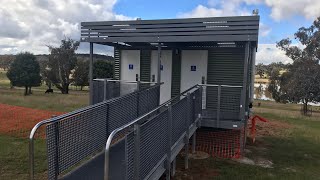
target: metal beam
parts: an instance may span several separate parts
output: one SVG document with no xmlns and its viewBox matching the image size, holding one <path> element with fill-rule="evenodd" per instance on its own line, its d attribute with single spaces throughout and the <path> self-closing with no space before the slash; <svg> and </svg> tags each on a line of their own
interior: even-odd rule
<svg viewBox="0 0 320 180">
<path fill-rule="evenodd" d="M 241 120 L 245 120 L 245 112 L 247 107 L 246 106 L 246 102 L 247 86 L 248 70 L 249 51 L 250 46 L 249 42 L 246 42 L 245 47 L 245 53 L 244 64 L 243 81 L 242 88 L 243 88 L 241 92 L 241 103 L 240 114 L 240 118 Z"/>
<path fill-rule="evenodd" d="M 258 16 L 231 16 L 229 17 L 220 17 L 200 18 L 195 18 L 177 19 L 173 19 L 153 20 L 139 20 L 119 21 L 108 21 L 88 22 L 83 22 L 82 21 L 81 26 L 100 25 L 108 25 L 112 26 L 113 25 L 140 24 L 157 24 L 184 23 L 204 22 L 218 22 L 225 21 L 229 22 L 246 21 L 257 21 L 261 18 Z"/>
<path fill-rule="evenodd" d="M 157 70 L 157 74 L 158 78 L 157 79 L 157 83 L 160 84 L 161 82 L 161 43 L 158 43 L 158 55 L 157 68 L 158 66 Z"/>
<path fill-rule="evenodd" d="M 90 56 L 89 71 L 89 89 L 90 87 L 89 92 L 89 102 L 91 106 L 93 103 L 93 44 L 94 43 L 90 42 Z"/>
<path fill-rule="evenodd" d="M 209 35 L 205 36 L 199 35 L 201 36 L 164 36 L 158 37 L 154 36 L 150 37 L 110 37 L 103 38 L 99 37 L 93 37 L 81 38 L 82 43 L 83 42 L 95 42 L 93 43 L 103 42 L 147 42 L 151 43 L 162 42 L 162 43 L 167 42 L 211 42 L 218 41 L 216 42 L 223 41 L 229 42 L 240 41 L 257 41 L 258 39 L 258 35 L 217 35 L 211 36 Z"/>
<path fill-rule="evenodd" d="M 256 46 L 252 47 L 252 60 L 251 58 L 252 63 L 251 78 L 251 92 L 250 99 L 251 97 L 251 102 L 253 102 L 254 98 L 254 87 L 255 71 L 255 66 L 256 56 L 256 52 L 257 48 L 255 47 Z"/>
</svg>

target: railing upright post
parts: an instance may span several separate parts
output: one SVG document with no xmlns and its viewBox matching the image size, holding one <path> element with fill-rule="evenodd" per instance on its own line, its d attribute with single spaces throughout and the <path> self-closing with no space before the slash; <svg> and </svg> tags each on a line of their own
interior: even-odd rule
<svg viewBox="0 0 320 180">
<path fill-rule="evenodd" d="M 173 105 L 169 104 L 168 109 L 168 134 L 167 138 L 168 138 L 167 150 L 167 154 L 166 169 L 167 173 L 166 171 L 166 180 L 170 180 L 171 170 L 171 152 L 172 136 L 172 106 Z"/>
<path fill-rule="evenodd" d="M 29 156 L 30 172 L 30 180 L 34 180 L 34 141 L 33 137 L 29 139 Z"/>
<path fill-rule="evenodd" d="M 216 125 L 219 129 L 220 125 L 220 113 L 221 99 L 221 85 L 219 85 L 218 88 L 217 104 L 217 115 L 216 119 L 217 117 Z"/>
<path fill-rule="evenodd" d="M 186 111 L 187 117 L 185 121 L 186 134 L 185 139 L 185 169 L 188 169 L 189 165 L 188 167 L 189 151 L 189 123 L 191 116 L 190 118 L 191 102 L 191 97 L 189 91 L 187 94 L 187 113 Z"/>
<path fill-rule="evenodd" d="M 135 148 L 134 153 L 134 179 L 136 180 L 140 180 L 140 126 L 139 124 L 135 124 L 134 127 L 134 150 Z"/>
<path fill-rule="evenodd" d="M 104 79 L 104 101 L 105 101 L 110 98 L 107 97 L 107 93 L 108 83 L 107 79 Z"/>
<path fill-rule="evenodd" d="M 195 131 L 192 137 L 192 153 L 195 153 L 196 149 L 195 151 L 196 147 L 196 133 Z"/>
</svg>

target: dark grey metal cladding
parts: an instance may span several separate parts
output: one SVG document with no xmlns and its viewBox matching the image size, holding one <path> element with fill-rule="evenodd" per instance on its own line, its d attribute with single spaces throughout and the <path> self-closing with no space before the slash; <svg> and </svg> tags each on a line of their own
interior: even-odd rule
<svg viewBox="0 0 320 180">
<path fill-rule="evenodd" d="M 240 16 L 238 17 L 222 17 L 200 18 L 178 19 L 150 20 L 122 21 L 96 22 L 85 22 L 81 23 L 81 40 L 85 42 L 195 42 L 218 41 L 258 41 L 259 16 Z"/>
<path fill-rule="evenodd" d="M 172 98 L 175 97 L 180 94 L 180 90 L 181 76 L 181 50 L 177 49 L 174 49 L 172 53 L 172 73 L 171 96 Z"/>
<path fill-rule="evenodd" d="M 115 47 L 114 50 L 114 79 L 120 80 L 120 75 L 121 67 L 120 69 L 121 63 L 120 65 L 121 57 L 121 51 L 120 49 Z"/>
<path fill-rule="evenodd" d="M 236 47 L 232 48 L 212 48 L 208 50 L 208 60 L 207 83 L 210 84 L 227 85 L 238 86 L 242 86 L 243 81 L 244 63 L 244 54 L 245 52 L 243 47 Z M 220 119 L 225 120 L 238 119 L 240 109 L 239 108 L 240 104 L 241 90 L 243 88 L 235 87 L 222 87 L 221 91 L 220 108 Z M 216 110 L 218 101 L 218 87 L 207 87 L 207 109 L 212 110 Z"/>
<path fill-rule="evenodd" d="M 140 81 L 144 81 L 149 82 L 151 77 L 151 59 L 151 50 L 142 49 L 141 51 L 140 49 Z M 146 85 L 145 83 L 144 85 Z"/>
</svg>

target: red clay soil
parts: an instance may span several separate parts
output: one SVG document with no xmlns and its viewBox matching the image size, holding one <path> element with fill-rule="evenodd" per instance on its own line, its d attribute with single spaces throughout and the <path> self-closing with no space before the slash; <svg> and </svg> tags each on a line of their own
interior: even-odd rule
<svg viewBox="0 0 320 180">
<path fill-rule="evenodd" d="M 53 116 L 54 115 L 58 115 L 65 114 L 62 112 L 58 112 L 42 110 L 35 109 L 23 107 L 8 105 L 4 104 L 0 104 L 0 134 L 4 135 L 8 135 L 18 137 L 28 137 L 32 128 L 33 128 L 35 124 L 41 121 L 49 118 Z M 44 132 L 44 128 L 42 128 L 37 135 L 39 136 L 39 134 L 43 137 Z"/>
<path fill-rule="evenodd" d="M 270 119 L 269 118 L 267 122 L 262 122 L 258 121 L 256 125 L 256 137 L 271 136 L 286 136 L 286 131 L 293 128 L 294 126 L 285 122 L 280 122 L 276 120 Z M 251 127 L 251 121 L 249 121 L 248 127 Z M 249 137 L 251 136 L 250 134 Z"/>
</svg>

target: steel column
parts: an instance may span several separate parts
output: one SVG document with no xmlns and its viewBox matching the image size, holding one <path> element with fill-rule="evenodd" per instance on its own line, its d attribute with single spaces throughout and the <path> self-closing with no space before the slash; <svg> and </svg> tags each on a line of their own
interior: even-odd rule
<svg viewBox="0 0 320 180">
<path fill-rule="evenodd" d="M 90 56 L 89 71 L 89 100 L 91 106 L 93 103 L 93 44 L 94 43 L 90 42 Z"/>
<path fill-rule="evenodd" d="M 108 88 L 107 83 L 108 83 L 107 79 L 104 79 L 104 100 L 105 102 L 108 98 L 107 97 L 107 86 Z"/>
<path fill-rule="evenodd" d="M 134 156 L 134 179 L 136 180 L 140 180 L 140 126 L 139 124 L 135 124 L 134 127 L 134 147 L 135 151 Z"/>
<path fill-rule="evenodd" d="M 251 99 L 251 103 L 253 102 L 254 98 L 254 88 L 255 72 L 255 66 L 256 56 L 256 52 L 257 48 L 256 47 L 252 47 L 252 62 L 251 66 L 252 64 L 251 79 L 251 93 L 250 97 Z"/>
<path fill-rule="evenodd" d="M 157 83 L 160 84 L 161 82 L 161 43 L 158 43 L 158 55 L 157 68 L 158 66 L 157 70 L 157 74 L 158 78 L 157 79 Z"/>
<path fill-rule="evenodd" d="M 196 149 L 196 133 L 195 131 L 192 137 L 192 153 L 195 153 Z M 196 124 L 195 123 L 195 125 L 196 125 Z"/>
<path fill-rule="evenodd" d="M 217 104 L 217 119 L 216 124 L 217 122 L 217 127 L 221 126 L 220 125 L 220 113 L 221 99 L 221 85 L 219 85 L 218 88 Z"/>
<path fill-rule="evenodd" d="M 189 92 L 188 91 L 187 98 L 187 108 L 188 112 L 186 114 L 188 115 L 186 115 L 187 117 L 185 121 L 186 130 L 185 141 L 185 169 L 188 169 L 189 165 L 188 167 L 189 151 L 189 123 L 191 116 L 190 118 L 190 114 L 189 112 L 191 108 L 190 103 L 191 105 L 191 97 Z"/>
<path fill-rule="evenodd" d="M 172 178 L 175 174 L 176 172 L 176 158 L 175 158 L 172 163 L 172 167 L 171 174 Z"/>
<path fill-rule="evenodd" d="M 245 53 L 244 64 L 243 81 L 241 96 L 240 115 L 241 120 L 245 120 L 246 102 L 247 86 L 248 69 L 249 50 L 249 42 L 246 42 L 245 47 Z"/>
<path fill-rule="evenodd" d="M 171 103 L 168 107 L 168 134 L 167 139 L 168 137 L 167 152 L 166 169 L 166 180 L 170 180 L 171 170 L 171 147 L 172 141 L 171 143 L 172 139 L 172 108 Z"/>
</svg>

